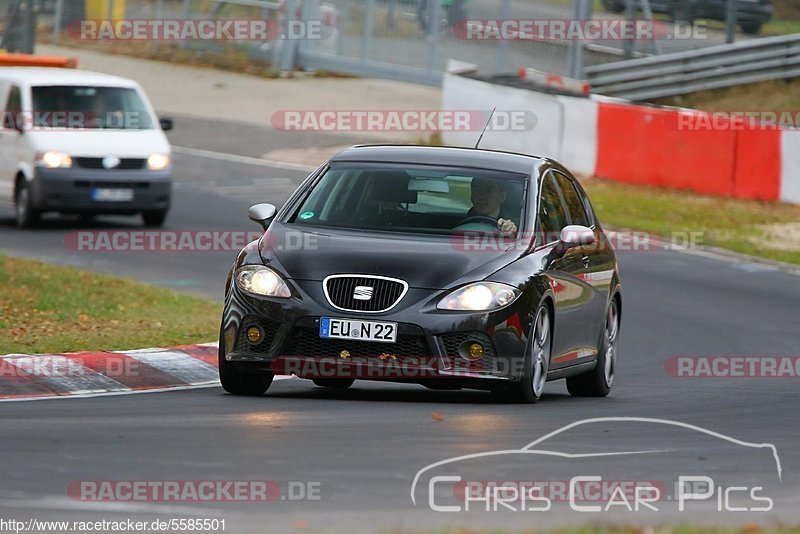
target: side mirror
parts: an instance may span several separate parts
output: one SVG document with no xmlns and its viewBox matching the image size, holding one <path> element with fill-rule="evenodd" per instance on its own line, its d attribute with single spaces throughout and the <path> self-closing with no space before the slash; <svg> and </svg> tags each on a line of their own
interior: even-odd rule
<svg viewBox="0 0 800 534">
<path fill-rule="evenodd" d="M 595 243 L 596 239 L 593 229 L 580 225 L 569 225 L 562 229 L 560 236 L 560 240 L 565 248 L 569 248 L 579 246 L 587 246 Z"/>
<path fill-rule="evenodd" d="M 169 131 L 173 129 L 173 119 L 168 117 L 160 117 L 159 120 L 160 126 L 163 131 Z"/>
<path fill-rule="evenodd" d="M 264 230 L 267 230 L 272 220 L 276 214 L 277 210 L 274 205 L 266 203 L 262 203 L 251 206 L 248 210 L 248 215 L 249 219 L 260 224 Z"/>
</svg>

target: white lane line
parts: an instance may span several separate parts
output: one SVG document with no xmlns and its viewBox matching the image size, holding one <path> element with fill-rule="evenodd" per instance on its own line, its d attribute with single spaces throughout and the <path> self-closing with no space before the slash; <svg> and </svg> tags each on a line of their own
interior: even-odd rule
<svg viewBox="0 0 800 534">
<path fill-rule="evenodd" d="M 32 382 L 43 385 L 52 390 L 62 393 L 76 394 L 105 392 L 118 390 L 122 391 L 130 389 L 125 385 L 82 365 L 78 361 L 59 355 L 16 355 L 3 357 L 2 360 L 16 367 L 29 376 Z"/>
<path fill-rule="evenodd" d="M 294 163 L 239 155 L 186 147 L 176 146 L 172 147 L 173 152 L 184 155 L 193 156 L 230 162 L 251 165 L 309 172 L 313 171 L 317 167 Z"/>
<path fill-rule="evenodd" d="M 34 397 L 8 398 L 0 398 L 0 403 L 11 402 L 46 401 L 48 400 L 65 399 L 91 398 L 98 397 L 115 396 L 150 393 L 157 393 L 173 391 L 217 387 L 221 385 L 216 381 L 203 384 L 199 384 L 183 386 L 177 386 L 148 389 L 143 389 L 120 391 L 112 391 L 96 393 L 57 395 Z"/>
<path fill-rule="evenodd" d="M 232 514 L 236 515 L 235 511 L 216 508 L 210 508 L 198 506 L 179 506 L 162 503 L 150 502 L 121 502 L 117 501 L 105 502 L 83 501 L 54 496 L 48 496 L 43 498 L 22 500 L 12 499 L 0 499 L 0 508 L 36 509 L 58 511 L 91 511 L 113 513 L 113 512 L 151 514 L 155 513 L 197 516 L 202 514 L 224 516 Z"/>
<path fill-rule="evenodd" d="M 41 401 L 67 399 L 90 398 L 141 394 L 156 393 L 162 393 L 174 391 L 222 387 L 217 379 L 205 383 L 182 386 L 170 386 L 159 388 L 112 391 L 103 392 L 45 396 L 35 397 L 7 398 L 0 398 L 0 403 L 9 402 L 18 402 Z M 285 380 L 294 379 L 297 377 L 291 376 L 278 375 L 274 377 L 274 380 Z"/>
<path fill-rule="evenodd" d="M 176 378 L 186 384 L 193 384 L 202 383 L 214 380 L 218 377 L 218 369 L 199 359 L 191 356 L 183 352 L 171 351 L 141 352 L 130 351 L 124 354 L 160 371 Z"/>
</svg>

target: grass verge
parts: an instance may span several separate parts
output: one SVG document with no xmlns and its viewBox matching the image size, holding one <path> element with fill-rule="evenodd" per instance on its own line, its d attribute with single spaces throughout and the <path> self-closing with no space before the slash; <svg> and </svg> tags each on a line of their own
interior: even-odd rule
<svg viewBox="0 0 800 534">
<path fill-rule="evenodd" d="M 53 266 L 37 261 L 0 255 L 0 354 L 60 352 L 87 350 L 119 350 L 213 341 L 217 339 L 221 307 L 207 300 L 170 291 L 127 279 L 87 272 L 67 267 Z"/>
<path fill-rule="evenodd" d="M 651 232 L 667 237 L 676 232 L 702 232 L 702 244 L 726 249 L 763 258 L 796 264 L 800 264 L 800 206 L 783 203 L 767 202 L 708 196 L 682 191 L 666 190 L 652 187 L 626 185 L 599 179 L 589 179 L 582 182 L 600 219 L 605 225 Z"/>
</svg>

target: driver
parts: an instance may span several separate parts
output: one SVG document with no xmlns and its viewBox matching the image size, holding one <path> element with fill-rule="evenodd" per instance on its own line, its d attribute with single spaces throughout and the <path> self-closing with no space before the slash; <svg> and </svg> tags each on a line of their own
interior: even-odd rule
<svg viewBox="0 0 800 534">
<path fill-rule="evenodd" d="M 499 231 L 505 234 L 512 234 L 517 232 L 517 225 L 510 219 L 500 217 L 504 203 L 507 197 L 507 192 L 497 181 L 490 178 L 475 177 L 471 183 L 471 199 L 473 206 L 467 214 L 467 217 L 480 216 L 491 217 L 497 221 L 497 227 Z"/>
</svg>

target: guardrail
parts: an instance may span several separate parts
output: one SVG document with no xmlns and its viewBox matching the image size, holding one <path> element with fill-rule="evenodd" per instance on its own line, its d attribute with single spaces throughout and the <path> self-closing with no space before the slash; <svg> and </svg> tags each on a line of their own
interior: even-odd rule
<svg viewBox="0 0 800 534">
<path fill-rule="evenodd" d="M 704 49 L 604 64 L 589 67 L 584 71 L 594 93 L 623 98 L 633 101 L 640 101 L 769 80 L 790 78 L 800 76 L 800 33 L 791 35 L 771 37 L 711 47 Z"/>
</svg>

